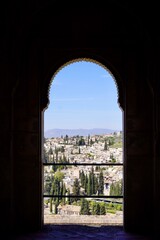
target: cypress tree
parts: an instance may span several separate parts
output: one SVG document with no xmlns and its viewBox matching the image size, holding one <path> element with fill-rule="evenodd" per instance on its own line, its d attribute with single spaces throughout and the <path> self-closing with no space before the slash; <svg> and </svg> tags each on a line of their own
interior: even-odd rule
<svg viewBox="0 0 160 240">
<path fill-rule="evenodd" d="M 85 187 L 85 191 L 88 195 L 88 177 L 86 173 L 85 178 L 85 182 L 84 189 Z"/>
<path fill-rule="evenodd" d="M 63 184 L 63 188 L 62 195 L 66 196 L 64 195 L 66 195 L 66 190 L 67 192 L 66 187 L 64 182 Z M 64 196 L 62 200 L 63 204 L 65 204 L 66 200 L 66 198 Z"/>
<path fill-rule="evenodd" d="M 88 135 L 88 147 L 90 144 L 90 135 Z"/>
<path fill-rule="evenodd" d="M 58 149 L 55 147 L 56 160 L 56 163 L 58 163 Z"/>
<path fill-rule="evenodd" d="M 85 187 L 85 175 L 83 169 L 81 172 L 80 170 L 80 175 L 81 185 L 84 189 Z"/>
<path fill-rule="evenodd" d="M 95 185 L 95 192 L 93 193 L 97 194 L 98 190 L 98 179 L 95 175 L 95 181 L 94 179 Z"/>
<path fill-rule="evenodd" d="M 92 182 L 91 173 L 90 171 L 88 178 L 87 191 L 87 195 L 91 195 L 92 193 Z"/>
<path fill-rule="evenodd" d="M 107 140 L 105 138 L 104 149 L 106 152 L 108 149 Z"/>
<path fill-rule="evenodd" d="M 83 198 L 81 202 L 81 207 L 80 214 L 83 215 L 89 215 L 90 213 L 89 208 L 89 204 L 87 200 Z"/>
<path fill-rule="evenodd" d="M 103 172 L 101 169 L 99 179 L 99 186 L 98 193 L 102 195 L 104 190 L 104 181 Z"/>
<path fill-rule="evenodd" d="M 73 195 L 79 196 L 80 194 L 80 187 L 78 179 L 77 178 L 74 180 L 73 189 Z M 79 198 L 77 197 L 75 197 L 75 201 L 79 200 Z"/>
<path fill-rule="evenodd" d="M 91 194 L 95 194 L 95 180 L 94 169 L 92 165 L 91 176 Z"/>
<path fill-rule="evenodd" d="M 68 187 L 67 192 L 67 204 L 69 204 L 70 206 L 71 202 L 70 191 Z"/>
</svg>

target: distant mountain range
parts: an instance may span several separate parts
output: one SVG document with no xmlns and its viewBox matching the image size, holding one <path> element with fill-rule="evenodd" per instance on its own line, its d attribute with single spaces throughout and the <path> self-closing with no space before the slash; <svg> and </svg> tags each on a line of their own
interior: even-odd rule
<svg viewBox="0 0 160 240">
<path fill-rule="evenodd" d="M 63 136 L 68 135 L 69 137 L 78 135 L 81 136 L 86 136 L 91 135 L 89 136 L 96 135 L 107 134 L 120 131 L 120 130 L 103 129 L 99 128 L 95 128 L 91 129 L 51 129 L 44 132 L 44 137 L 46 138 L 59 137 Z"/>
</svg>

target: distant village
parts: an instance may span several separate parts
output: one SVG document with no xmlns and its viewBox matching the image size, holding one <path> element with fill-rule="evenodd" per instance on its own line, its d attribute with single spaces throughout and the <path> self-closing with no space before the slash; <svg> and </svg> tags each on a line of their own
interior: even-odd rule
<svg viewBox="0 0 160 240">
<path fill-rule="evenodd" d="M 51 195 L 51 197 L 46 197 L 44 203 L 44 207 L 53 214 L 62 215 L 72 214 L 83 215 L 103 215 L 109 212 L 116 212 L 116 210 L 122 211 L 122 199 L 120 200 L 121 204 L 115 204 L 111 201 L 105 201 L 105 198 L 100 198 L 100 196 L 106 196 L 106 199 L 109 199 L 109 196 L 116 196 L 123 195 L 123 163 L 122 132 L 115 132 L 108 134 L 81 136 L 78 135 L 74 136 L 65 135 L 60 137 L 44 138 L 44 151 L 43 155 L 44 169 L 44 195 L 48 196 Z M 85 198 L 79 197 L 77 196 L 85 196 Z"/>
</svg>

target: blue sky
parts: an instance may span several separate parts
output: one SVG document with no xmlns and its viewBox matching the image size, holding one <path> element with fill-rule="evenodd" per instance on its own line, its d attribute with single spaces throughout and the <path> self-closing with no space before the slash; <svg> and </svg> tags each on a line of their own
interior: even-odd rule
<svg viewBox="0 0 160 240">
<path fill-rule="evenodd" d="M 50 104 L 44 113 L 44 131 L 55 128 L 70 129 L 77 129 L 81 128 L 85 129 L 98 128 L 105 128 L 115 130 L 122 130 L 122 112 L 118 104 L 118 94 L 116 85 L 115 81 L 111 75 L 107 70 L 95 63 L 87 61 L 81 61 L 72 63 L 62 68 L 53 78 L 49 93 Z"/>
</svg>

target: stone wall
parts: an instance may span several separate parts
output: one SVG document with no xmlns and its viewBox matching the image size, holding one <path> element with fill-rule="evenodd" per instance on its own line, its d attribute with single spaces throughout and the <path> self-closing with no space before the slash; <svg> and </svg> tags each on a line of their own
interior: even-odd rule
<svg viewBox="0 0 160 240">
<path fill-rule="evenodd" d="M 80 216 L 70 215 L 71 216 L 65 215 L 66 216 L 62 215 L 46 214 L 44 216 L 44 224 L 72 224 L 91 225 L 123 225 L 123 217 L 122 212 L 117 212 L 117 214 L 112 214 L 108 213 L 105 215 L 98 216 L 78 215 Z"/>
</svg>

